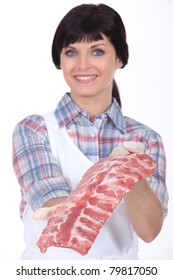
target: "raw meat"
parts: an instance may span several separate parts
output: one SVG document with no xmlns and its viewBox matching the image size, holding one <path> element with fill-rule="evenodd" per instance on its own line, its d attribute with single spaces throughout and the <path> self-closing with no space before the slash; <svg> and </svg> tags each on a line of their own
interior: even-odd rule
<svg viewBox="0 0 173 280">
<path fill-rule="evenodd" d="M 155 163 L 151 157 L 143 153 L 130 153 L 132 154 L 124 155 L 110 156 L 101 160 L 88 169 L 88 170 L 83 176 L 80 182 L 76 188 L 64 202 L 58 205 L 52 218 L 48 222 L 37 243 L 40 250 L 43 253 L 51 246 L 71 248 L 83 255 L 87 254 L 99 232 L 99 231 L 106 221 L 110 216 L 117 205 L 126 193 L 131 190 L 136 183 L 149 176 L 155 171 Z"/>
</svg>

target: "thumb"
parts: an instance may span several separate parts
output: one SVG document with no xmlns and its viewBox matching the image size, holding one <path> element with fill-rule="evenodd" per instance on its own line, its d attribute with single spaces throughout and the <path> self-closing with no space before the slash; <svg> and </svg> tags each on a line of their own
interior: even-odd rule
<svg viewBox="0 0 173 280">
<path fill-rule="evenodd" d="M 122 144 L 124 148 L 128 150 L 129 152 L 136 153 L 144 153 L 145 148 L 143 144 L 144 143 L 142 143 L 138 141 L 124 141 Z"/>
<path fill-rule="evenodd" d="M 45 207 L 37 209 L 33 215 L 33 217 L 35 220 L 50 219 L 52 217 L 55 210 L 57 206 L 58 205 L 55 205 L 51 207 Z"/>
</svg>

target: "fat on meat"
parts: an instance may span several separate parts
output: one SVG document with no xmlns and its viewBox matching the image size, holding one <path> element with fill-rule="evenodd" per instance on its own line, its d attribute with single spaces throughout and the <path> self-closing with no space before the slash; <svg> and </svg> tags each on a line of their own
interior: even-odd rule
<svg viewBox="0 0 173 280">
<path fill-rule="evenodd" d="M 136 183 L 151 175 L 155 170 L 155 162 L 149 155 L 142 153 L 130 153 L 130 154 L 111 156 L 102 159 L 89 168 L 82 178 L 75 190 L 71 194 L 64 202 L 58 205 L 51 219 L 49 219 L 47 224 L 37 242 L 37 245 L 42 253 L 46 252 L 47 248 L 51 246 L 69 248 L 78 252 L 82 255 L 86 255 L 94 242 L 100 230 L 111 215 L 118 204 L 126 193 L 131 190 Z"/>
</svg>

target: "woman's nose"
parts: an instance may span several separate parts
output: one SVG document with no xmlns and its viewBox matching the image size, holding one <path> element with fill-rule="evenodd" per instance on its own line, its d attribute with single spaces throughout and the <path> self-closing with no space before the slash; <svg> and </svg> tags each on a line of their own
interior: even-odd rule
<svg viewBox="0 0 173 280">
<path fill-rule="evenodd" d="M 82 70 L 83 70 L 90 67 L 90 61 L 88 56 L 86 55 L 80 55 L 78 61 L 78 68 Z"/>
</svg>

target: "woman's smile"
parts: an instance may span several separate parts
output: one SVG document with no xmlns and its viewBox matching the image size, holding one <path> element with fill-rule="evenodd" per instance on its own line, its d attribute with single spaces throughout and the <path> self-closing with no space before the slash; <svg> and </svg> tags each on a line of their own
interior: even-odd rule
<svg viewBox="0 0 173 280">
<path fill-rule="evenodd" d="M 91 83 L 91 82 L 95 81 L 98 76 L 99 75 L 75 75 L 74 78 L 75 78 L 77 82 L 87 84 L 87 83 Z"/>
<path fill-rule="evenodd" d="M 86 41 L 76 42 L 67 46 L 63 48 L 60 56 L 61 66 L 65 79 L 70 88 L 70 92 L 71 96 L 76 103 L 79 98 L 88 96 L 89 98 L 101 97 L 105 100 L 111 100 L 112 92 L 112 88 L 115 71 L 122 66 L 120 59 L 118 58 L 114 47 L 107 37 L 103 35 L 103 39 L 96 41 L 92 41 L 90 42 Z"/>
</svg>

